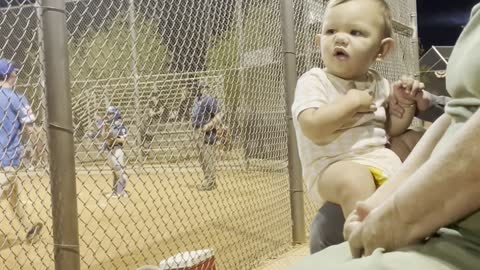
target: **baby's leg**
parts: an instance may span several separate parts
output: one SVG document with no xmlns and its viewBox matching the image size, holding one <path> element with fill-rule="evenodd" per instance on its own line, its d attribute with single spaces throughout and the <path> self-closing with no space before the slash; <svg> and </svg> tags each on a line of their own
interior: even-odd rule
<svg viewBox="0 0 480 270">
<path fill-rule="evenodd" d="M 375 185 L 373 177 L 367 166 L 349 161 L 340 161 L 329 166 L 319 180 L 317 187 L 321 197 L 328 201 L 339 204 L 342 208 L 343 213 L 345 217 L 352 211 L 354 210 L 356 202 L 366 199 L 375 191 Z"/>
</svg>

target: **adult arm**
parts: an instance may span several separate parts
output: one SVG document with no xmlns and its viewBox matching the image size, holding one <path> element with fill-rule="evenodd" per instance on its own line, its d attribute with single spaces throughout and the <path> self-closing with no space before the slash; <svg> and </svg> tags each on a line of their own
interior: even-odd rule
<svg viewBox="0 0 480 270">
<path fill-rule="evenodd" d="M 444 115 L 435 121 L 422 137 L 403 164 L 395 176 L 380 187 L 365 201 L 372 208 L 380 204 L 394 192 L 408 178 L 430 158 L 431 153 L 436 145 L 444 134 L 451 122 L 449 115 Z"/>
<path fill-rule="evenodd" d="M 388 250 L 394 250 L 409 245 L 430 235 L 439 228 L 452 223 L 472 213 L 480 208 L 480 182 L 479 178 L 480 172 L 480 147 L 478 143 L 478 135 L 480 131 L 480 112 L 477 111 L 458 132 L 450 138 L 449 145 L 439 150 L 420 167 L 385 202 L 367 214 L 365 218 L 352 232 L 349 241 L 354 256 L 369 255 L 375 248 L 382 247 Z"/>
<path fill-rule="evenodd" d="M 382 204 L 391 197 L 400 186 L 404 184 L 407 179 L 415 173 L 430 157 L 432 151 L 447 129 L 451 121 L 449 115 L 444 115 L 432 125 L 422 137 L 396 174 L 390 179 L 376 190 L 364 203 L 367 209 L 373 209 Z M 344 227 L 344 235 L 345 239 L 349 238 L 357 222 L 362 220 L 364 218 L 359 216 L 355 209 L 347 218 Z"/>
<path fill-rule="evenodd" d="M 456 221 L 479 209 L 480 205 L 480 165 L 480 147 L 478 134 L 480 134 L 480 111 L 477 111 L 451 139 L 448 146 L 437 152 L 436 156 L 429 159 L 396 193 L 392 201 L 401 221 L 412 225 L 412 229 L 407 237 L 413 239 L 424 237 L 441 227 Z M 411 198 L 417 198 L 414 203 Z"/>
<path fill-rule="evenodd" d="M 446 96 L 438 96 L 430 93 L 424 90 L 417 101 L 418 112 L 416 116 L 420 119 L 431 122 L 433 122 L 444 113 L 444 108 L 446 104 L 451 98 Z M 421 106 L 422 102 L 427 104 Z"/>
</svg>

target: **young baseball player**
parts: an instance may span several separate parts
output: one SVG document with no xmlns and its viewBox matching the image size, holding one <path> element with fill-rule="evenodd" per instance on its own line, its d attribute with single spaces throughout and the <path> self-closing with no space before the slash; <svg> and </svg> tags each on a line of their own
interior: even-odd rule
<svg viewBox="0 0 480 270">
<path fill-rule="evenodd" d="M 193 87 L 196 97 L 192 108 L 191 117 L 192 124 L 195 130 L 195 139 L 197 144 L 197 148 L 199 152 L 199 162 L 201 165 L 204 175 L 204 179 L 201 183 L 197 185 L 197 189 L 201 191 L 210 191 L 216 189 L 217 185 L 216 180 L 216 171 L 215 167 L 216 159 L 214 148 L 217 137 L 217 129 L 220 125 L 222 120 L 222 114 L 218 100 L 213 96 L 204 93 L 202 92 L 209 88 L 207 84 L 197 83 L 193 85 Z"/>
<path fill-rule="evenodd" d="M 25 96 L 15 90 L 15 86 L 17 78 L 17 66 L 10 60 L 1 57 L 0 62 L 0 120 L 0 160 L 0 200 L 5 199 L 7 200 L 12 211 L 22 226 L 21 230 L 25 232 L 25 241 L 30 242 L 38 238 L 43 227 L 43 223 L 30 221 L 24 211 L 25 206 L 19 196 L 19 184 L 21 180 L 17 174 L 18 170 L 21 165 L 23 147 L 21 141 L 22 132 L 31 133 L 35 117 Z"/>
<path fill-rule="evenodd" d="M 107 109 L 107 114 L 104 120 L 103 129 L 104 145 L 104 149 L 108 151 L 108 158 L 109 164 L 113 172 L 114 176 L 112 191 L 113 192 L 108 194 L 108 197 L 116 198 L 121 197 L 127 197 L 128 195 L 125 190 L 128 180 L 125 170 L 124 155 L 123 146 L 126 141 L 127 134 L 127 130 L 123 123 L 122 117 L 120 111 L 115 106 L 109 106 Z"/>
</svg>

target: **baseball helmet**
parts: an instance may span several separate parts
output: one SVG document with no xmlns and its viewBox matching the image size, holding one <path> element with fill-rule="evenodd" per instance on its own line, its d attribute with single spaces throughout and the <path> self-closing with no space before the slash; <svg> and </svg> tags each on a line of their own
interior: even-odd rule
<svg viewBox="0 0 480 270">
<path fill-rule="evenodd" d="M 114 115 L 107 118 L 110 120 L 117 120 L 122 118 L 121 115 L 121 114 L 118 108 L 114 106 L 109 106 L 107 109 L 107 115 Z"/>
</svg>

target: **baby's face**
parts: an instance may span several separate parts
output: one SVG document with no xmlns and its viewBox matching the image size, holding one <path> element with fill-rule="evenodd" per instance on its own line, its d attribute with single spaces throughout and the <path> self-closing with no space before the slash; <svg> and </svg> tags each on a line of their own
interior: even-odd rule
<svg viewBox="0 0 480 270">
<path fill-rule="evenodd" d="M 326 71 L 341 78 L 351 80 L 364 80 L 369 68 L 379 54 L 385 26 L 381 7 L 374 1 L 368 0 L 353 0 L 327 9 L 324 19 L 321 37 L 321 51 L 322 59 L 326 67 Z"/>
</svg>

